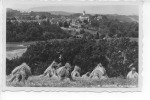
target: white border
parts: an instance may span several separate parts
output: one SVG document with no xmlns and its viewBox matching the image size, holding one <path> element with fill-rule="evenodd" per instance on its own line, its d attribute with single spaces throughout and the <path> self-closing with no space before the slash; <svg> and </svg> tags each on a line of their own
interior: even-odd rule
<svg viewBox="0 0 150 100">
<path fill-rule="evenodd" d="M 5 68 L 6 64 L 6 8 L 4 4 L 3 6 L 3 36 L 3 63 L 2 72 L 3 70 L 2 74 L 3 74 L 2 80 L 3 84 L 2 89 L 4 91 L 54 91 L 61 92 L 59 91 L 66 92 L 103 92 L 105 91 L 110 92 L 114 91 L 115 92 L 136 92 L 134 91 L 138 92 L 141 91 L 142 85 L 142 74 L 141 76 L 142 70 L 142 51 L 143 45 L 142 41 L 143 37 L 142 22 L 142 2 L 121 2 L 117 1 L 119 2 L 92 2 L 92 4 L 95 3 L 97 4 L 98 3 L 101 5 L 121 5 L 119 4 L 126 5 L 124 4 L 133 5 L 138 4 L 139 6 L 139 38 L 140 36 L 139 41 L 139 80 L 138 84 L 139 84 L 138 88 L 76 88 L 68 87 L 62 88 L 58 87 L 60 88 L 48 87 L 7 87 L 6 84 L 6 66 Z"/>
</svg>

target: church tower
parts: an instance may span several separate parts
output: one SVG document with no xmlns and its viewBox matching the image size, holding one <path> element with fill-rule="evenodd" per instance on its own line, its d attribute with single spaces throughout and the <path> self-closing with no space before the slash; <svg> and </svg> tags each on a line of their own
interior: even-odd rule
<svg viewBox="0 0 150 100">
<path fill-rule="evenodd" d="M 85 16 L 85 11 L 83 11 L 83 16 Z"/>
</svg>

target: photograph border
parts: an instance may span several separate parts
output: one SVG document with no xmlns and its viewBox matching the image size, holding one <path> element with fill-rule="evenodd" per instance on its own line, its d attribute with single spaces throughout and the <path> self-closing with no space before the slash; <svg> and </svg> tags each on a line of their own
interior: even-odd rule
<svg viewBox="0 0 150 100">
<path fill-rule="evenodd" d="M 108 2 L 109 1 L 102 2 L 98 2 L 92 1 L 101 5 L 121 5 L 119 4 L 126 5 L 139 5 L 139 36 L 138 40 L 139 48 L 139 59 L 138 57 L 139 63 L 139 67 L 138 65 L 139 70 L 138 87 L 136 88 L 86 88 L 74 87 L 76 88 L 68 87 L 56 87 L 58 88 L 52 87 L 7 87 L 6 84 L 6 9 L 5 4 L 3 4 L 2 21 L 2 36 L 3 34 L 2 41 L 3 54 L 2 56 L 3 60 L 2 69 L 2 91 L 43 91 L 60 92 L 140 92 L 142 89 L 142 73 L 143 67 L 142 69 L 143 61 L 143 30 L 142 23 L 143 25 L 142 14 L 143 16 L 142 7 L 143 2 L 134 1 L 136 2 L 131 1 L 131 2 L 118 1 Z M 85 1 L 88 2 L 90 1 Z"/>
</svg>

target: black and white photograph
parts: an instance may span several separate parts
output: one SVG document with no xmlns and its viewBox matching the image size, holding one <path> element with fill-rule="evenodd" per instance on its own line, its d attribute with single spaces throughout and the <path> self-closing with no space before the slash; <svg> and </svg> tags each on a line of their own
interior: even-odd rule
<svg viewBox="0 0 150 100">
<path fill-rule="evenodd" d="M 23 90 L 26 88 L 31 88 L 38 89 L 42 88 L 47 90 L 60 89 L 71 89 L 71 91 L 78 90 L 84 91 L 84 89 L 92 90 L 93 89 L 110 91 L 112 88 L 116 91 L 119 89 L 128 89 L 128 91 L 133 89 L 138 90 L 141 86 L 141 64 L 140 60 L 141 56 L 141 45 L 140 40 L 142 35 L 140 25 L 140 7 L 138 3 L 111 3 L 107 4 L 103 3 L 79 2 L 62 2 L 60 1 L 54 2 L 50 0 L 43 2 L 31 0 L 5 0 L 4 2 L 5 8 L 5 31 L 3 32 L 5 47 L 5 56 L 6 62 L 3 67 L 5 79 L 4 84 L 7 89 L 14 89 Z"/>
</svg>

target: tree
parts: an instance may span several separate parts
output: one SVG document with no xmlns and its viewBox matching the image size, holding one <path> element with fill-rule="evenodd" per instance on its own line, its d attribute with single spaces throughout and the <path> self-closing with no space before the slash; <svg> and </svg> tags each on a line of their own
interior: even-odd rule
<svg viewBox="0 0 150 100">
<path fill-rule="evenodd" d="M 83 30 L 82 28 L 80 31 L 80 34 L 84 34 L 85 32 L 84 28 Z"/>
<path fill-rule="evenodd" d="M 68 25 L 67 21 L 64 22 L 64 27 L 67 28 L 69 27 L 69 23 Z"/>
<path fill-rule="evenodd" d="M 92 20 L 91 22 L 91 26 L 94 27 L 99 27 L 100 25 L 99 21 L 95 20 Z"/>
<path fill-rule="evenodd" d="M 63 25 L 63 23 L 61 22 L 59 22 L 59 26 L 62 27 Z"/>
<path fill-rule="evenodd" d="M 19 23 L 17 22 L 13 22 L 7 21 L 6 33 L 7 35 L 7 42 L 14 42 L 31 41 L 43 40 L 52 39 L 56 39 L 69 38 L 71 35 L 66 32 L 60 28 L 60 27 L 55 24 L 51 24 L 51 23 L 47 21 L 43 21 L 40 26 L 37 22 L 23 22 Z M 43 35 L 46 32 L 50 33 L 48 37 L 47 37 Z"/>
<path fill-rule="evenodd" d="M 99 39 L 99 36 L 100 38 L 98 31 L 95 36 L 95 39 Z"/>
<path fill-rule="evenodd" d="M 41 19 L 46 19 L 47 18 L 44 14 L 43 16 L 42 14 Z"/>
</svg>

